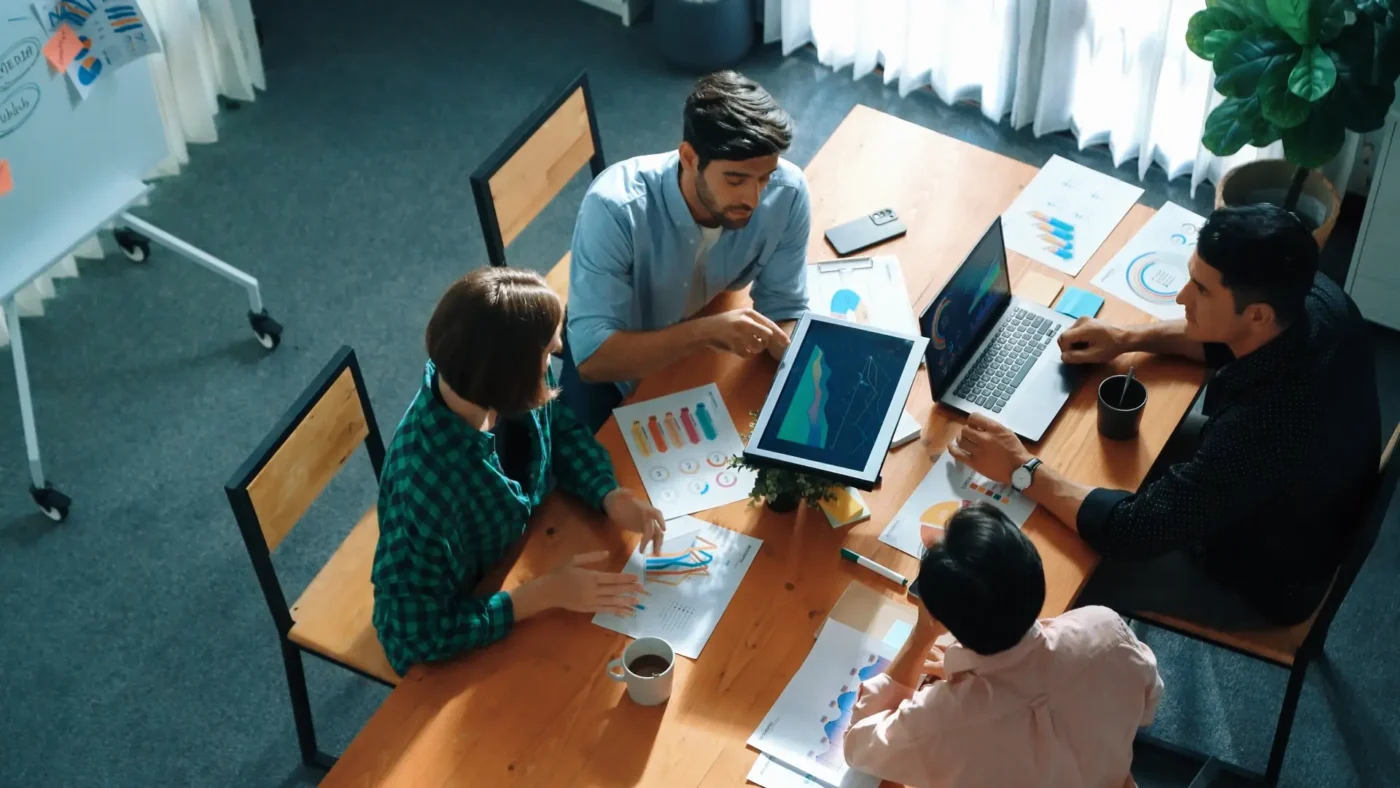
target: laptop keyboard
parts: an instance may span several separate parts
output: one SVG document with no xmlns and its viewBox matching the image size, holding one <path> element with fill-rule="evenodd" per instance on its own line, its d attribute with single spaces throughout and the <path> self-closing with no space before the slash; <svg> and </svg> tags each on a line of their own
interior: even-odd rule
<svg viewBox="0 0 1400 788">
<path fill-rule="evenodd" d="M 1001 326 L 991 343 L 975 362 L 956 390 L 957 396 L 995 412 L 1000 412 L 1042 353 L 1051 343 L 1059 328 L 1057 323 L 1019 308 L 1014 308 L 1009 319 Z"/>
</svg>

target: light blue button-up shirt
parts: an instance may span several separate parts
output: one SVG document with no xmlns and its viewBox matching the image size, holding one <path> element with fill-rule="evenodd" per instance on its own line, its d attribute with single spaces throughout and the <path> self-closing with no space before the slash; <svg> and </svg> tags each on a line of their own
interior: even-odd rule
<svg viewBox="0 0 1400 788">
<path fill-rule="evenodd" d="M 805 178 L 798 166 L 781 159 L 746 227 L 724 231 L 704 259 L 704 293 L 692 302 L 690 290 L 701 233 L 686 204 L 679 185 L 679 154 L 673 152 L 633 158 L 607 168 L 591 185 L 583 201 L 573 235 L 568 302 L 568 339 L 575 364 L 583 364 L 615 331 L 654 331 L 684 320 L 687 302 L 706 303 L 722 290 L 737 290 L 750 285 L 755 309 L 773 321 L 796 320 L 807 310 L 806 257 L 810 228 L 810 202 Z M 636 381 L 617 383 L 624 394 L 631 393 Z"/>
</svg>

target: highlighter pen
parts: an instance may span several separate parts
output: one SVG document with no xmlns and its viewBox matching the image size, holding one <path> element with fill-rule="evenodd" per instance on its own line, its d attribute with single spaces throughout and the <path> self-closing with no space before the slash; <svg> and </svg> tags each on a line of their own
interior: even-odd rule
<svg viewBox="0 0 1400 788">
<path fill-rule="evenodd" d="M 902 575 L 855 552 L 845 548 L 841 548 L 841 557 L 868 569 L 904 587 L 909 586 L 909 580 Z"/>
</svg>

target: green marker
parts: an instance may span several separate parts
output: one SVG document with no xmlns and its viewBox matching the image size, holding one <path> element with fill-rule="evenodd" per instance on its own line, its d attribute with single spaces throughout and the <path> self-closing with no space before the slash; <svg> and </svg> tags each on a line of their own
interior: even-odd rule
<svg viewBox="0 0 1400 788">
<path fill-rule="evenodd" d="M 864 567 L 904 587 L 909 586 L 909 580 L 904 576 L 849 549 L 841 548 L 841 554 L 842 558 Z"/>
</svg>

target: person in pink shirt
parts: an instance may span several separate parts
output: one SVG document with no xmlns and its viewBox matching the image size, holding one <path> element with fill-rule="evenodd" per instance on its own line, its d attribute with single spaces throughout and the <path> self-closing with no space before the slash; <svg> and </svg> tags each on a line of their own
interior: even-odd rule
<svg viewBox="0 0 1400 788">
<path fill-rule="evenodd" d="M 949 519 L 943 540 L 926 548 L 916 585 L 921 604 L 918 624 L 886 672 L 863 683 L 843 749 L 848 765 L 881 778 L 921 788 L 1121 788 L 1128 779 L 1136 729 L 1151 723 L 1163 686 L 1152 651 L 1135 637 L 1121 618 L 1107 607 L 1085 607 L 1037 622 L 1046 595 L 1042 562 L 1032 542 L 999 510 L 989 504 L 973 504 Z M 956 641 L 940 652 L 934 642 L 947 631 Z"/>
</svg>

